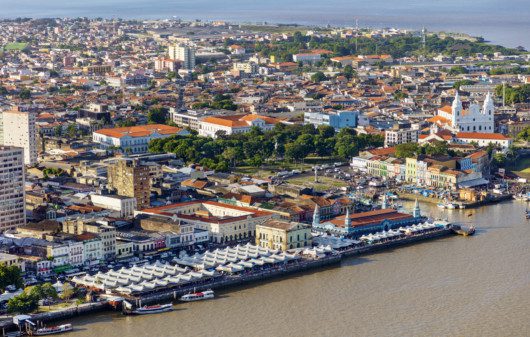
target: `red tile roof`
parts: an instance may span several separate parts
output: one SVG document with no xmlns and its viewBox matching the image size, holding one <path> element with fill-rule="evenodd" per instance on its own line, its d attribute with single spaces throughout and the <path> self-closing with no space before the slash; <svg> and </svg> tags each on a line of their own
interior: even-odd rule
<svg viewBox="0 0 530 337">
<path fill-rule="evenodd" d="M 351 226 L 354 227 L 364 226 L 377 224 L 385 220 L 402 220 L 412 218 L 412 215 L 403 213 L 400 213 L 393 209 L 382 209 L 373 211 L 358 213 L 350 215 L 351 222 Z M 338 227 L 344 227 L 345 215 L 341 215 L 329 221 Z"/>
<path fill-rule="evenodd" d="M 247 127 L 251 125 L 251 121 L 258 119 L 262 120 L 268 124 L 276 124 L 280 122 L 280 120 L 276 118 L 266 116 L 251 114 L 246 115 L 235 115 L 229 116 L 207 117 L 202 120 L 202 121 L 207 123 L 225 126 L 233 128 L 242 127 Z"/>
<path fill-rule="evenodd" d="M 115 128 L 101 129 L 94 132 L 96 133 L 115 138 L 121 138 L 126 136 L 135 137 L 145 137 L 150 135 L 156 132 L 157 133 L 165 135 L 172 135 L 177 134 L 183 129 L 179 128 L 161 124 L 150 124 L 146 125 L 127 127 Z"/>
<path fill-rule="evenodd" d="M 498 133 L 488 133 L 468 132 L 458 132 L 456 136 L 457 138 L 466 139 L 478 139 L 499 140 L 509 140 L 512 138 L 510 138 Z"/>
</svg>

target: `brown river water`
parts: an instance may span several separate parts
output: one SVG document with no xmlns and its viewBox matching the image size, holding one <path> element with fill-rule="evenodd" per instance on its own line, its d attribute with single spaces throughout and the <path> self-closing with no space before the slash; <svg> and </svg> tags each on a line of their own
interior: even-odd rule
<svg viewBox="0 0 530 337">
<path fill-rule="evenodd" d="M 68 337 L 219 336 L 465 336 L 530 336 L 530 221 L 524 218 L 525 202 L 513 201 L 472 210 L 441 210 L 432 205 L 422 204 L 422 213 L 434 217 L 477 224 L 478 230 L 474 237 L 448 237 L 374 254 L 344 260 L 340 266 L 333 267 L 218 292 L 216 300 L 176 304 L 174 312 L 143 316 L 125 316 L 115 313 L 102 313 L 83 317 L 72 321 L 76 329 Z"/>
</svg>

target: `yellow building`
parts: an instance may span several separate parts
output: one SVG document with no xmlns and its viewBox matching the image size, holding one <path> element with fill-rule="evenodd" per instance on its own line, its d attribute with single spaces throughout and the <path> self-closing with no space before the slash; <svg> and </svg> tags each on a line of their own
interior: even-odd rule
<svg viewBox="0 0 530 337">
<path fill-rule="evenodd" d="M 302 223 L 271 219 L 259 225 L 256 225 L 256 245 L 273 249 L 279 249 L 284 251 L 289 249 L 298 248 L 306 246 L 311 246 L 312 242 L 311 230 L 311 226 Z"/>
<path fill-rule="evenodd" d="M 0 253 L 0 265 L 4 265 L 8 267 L 9 267 L 14 265 L 20 268 L 23 273 L 25 270 L 25 265 L 24 260 L 19 257 L 20 256 L 4 253 Z"/>
</svg>

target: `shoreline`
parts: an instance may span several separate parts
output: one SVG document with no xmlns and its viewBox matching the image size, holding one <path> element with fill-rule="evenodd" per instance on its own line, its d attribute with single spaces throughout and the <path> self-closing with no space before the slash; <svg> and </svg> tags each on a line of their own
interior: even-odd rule
<svg viewBox="0 0 530 337">
<path fill-rule="evenodd" d="M 139 306 L 164 302 L 176 302 L 179 297 L 193 290 L 199 291 L 209 289 L 227 290 L 241 286 L 263 282 L 296 274 L 314 271 L 318 272 L 322 268 L 339 265 L 344 259 L 378 253 L 389 249 L 407 246 L 422 242 L 455 235 L 451 229 L 443 228 L 407 237 L 359 247 L 349 248 L 342 251 L 338 251 L 319 259 L 306 259 L 300 263 L 292 264 L 280 269 L 262 270 L 251 274 L 230 276 L 224 276 L 220 279 L 202 285 L 185 287 L 177 290 L 169 290 L 146 295 L 130 296 L 127 300 Z M 58 311 L 34 314 L 30 314 L 31 318 L 37 325 L 54 321 L 64 320 L 104 311 L 117 311 L 120 306 L 114 309 L 108 301 L 101 301 L 88 303 Z M 10 319 L 4 319 L 0 324 L 2 332 L 18 328 Z"/>
<path fill-rule="evenodd" d="M 494 204 L 514 199 L 512 194 L 506 194 L 504 195 L 499 195 L 494 198 L 481 201 L 474 202 L 452 201 L 452 203 L 460 205 L 458 209 L 471 209 Z M 398 193 L 399 198 L 404 200 L 411 201 L 417 200 L 423 202 L 434 204 L 438 204 L 444 201 L 442 199 L 427 197 L 419 194 L 407 193 Z"/>
<path fill-rule="evenodd" d="M 197 17 L 193 16 L 184 16 L 181 18 L 176 16 L 152 15 L 127 15 L 123 16 L 115 15 L 104 16 L 95 14 L 91 15 L 61 15 L 57 14 L 31 15 L 21 15 L 0 16 L 0 22 L 4 21 L 6 22 L 13 21 L 20 18 L 35 20 L 58 19 L 66 18 L 72 20 L 84 18 L 93 19 L 102 18 L 106 20 L 147 21 L 180 20 L 185 23 L 192 23 L 196 20 L 206 23 L 213 23 L 217 21 L 224 21 L 229 25 L 245 27 L 250 31 L 259 31 L 261 27 L 266 32 L 270 30 L 282 29 L 297 28 L 301 30 L 312 30 L 351 29 L 355 25 L 344 19 L 339 19 L 336 23 L 332 24 L 323 22 L 318 22 L 295 20 L 291 22 L 285 21 L 280 18 L 277 19 L 271 18 L 259 21 L 245 20 L 239 21 L 226 16 L 225 18 L 212 16 Z M 475 42 L 482 38 L 484 43 L 492 45 L 496 45 L 508 48 L 515 48 L 522 44 L 514 43 L 516 41 L 496 41 L 495 37 L 485 36 L 464 30 L 460 30 L 455 27 L 440 27 L 430 28 L 418 23 L 412 23 L 399 25 L 394 22 L 380 22 L 368 14 L 364 15 L 366 24 L 358 28 L 361 30 L 383 29 L 388 28 L 411 32 L 419 32 L 424 27 L 428 29 L 429 33 L 445 38 L 449 37 L 459 40 L 467 40 Z M 525 48 L 530 49 L 530 46 L 526 46 L 522 43 Z"/>
</svg>

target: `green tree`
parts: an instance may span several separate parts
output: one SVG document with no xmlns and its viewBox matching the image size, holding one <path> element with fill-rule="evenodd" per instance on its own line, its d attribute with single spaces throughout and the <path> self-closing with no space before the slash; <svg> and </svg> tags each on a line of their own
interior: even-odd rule
<svg viewBox="0 0 530 337">
<path fill-rule="evenodd" d="M 56 137 L 60 137 L 62 134 L 62 125 L 58 125 L 54 127 L 54 134 Z"/>
<path fill-rule="evenodd" d="M 23 286 L 23 280 L 21 276 L 21 272 L 20 268 L 14 265 L 10 266 L 0 265 L 0 289 L 2 292 L 5 291 L 6 287 L 10 285 L 14 285 L 15 287 L 20 288 Z"/>
<path fill-rule="evenodd" d="M 399 90 L 398 90 L 394 92 L 393 97 L 396 100 L 401 100 L 407 98 L 408 98 L 408 94 L 405 93 Z"/>
<path fill-rule="evenodd" d="M 436 141 L 434 142 L 426 145 L 425 148 L 425 152 L 426 154 L 431 156 L 442 155 L 447 155 L 448 153 L 448 146 L 447 142 L 443 141 Z"/>
<path fill-rule="evenodd" d="M 64 300 L 69 300 L 74 295 L 75 291 L 73 287 L 67 282 L 66 282 L 63 284 L 61 296 L 60 297 Z"/>
<path fill-rule="evenodd" d="M 20 91 L 19 96 L 22 99 L 27 99 L 31 98 L 31 91 L 29 89 L 25 88 Z"/>
<path fill-rule="evenodd" d="M 326 125 L 319 125 L 317 128 L 318 134 L 324 139 L 330 138 L 334 137 L 335 133 L 335 129 L 333 127 Z"/>
<path fill-rule="evenodd" d="M 29 313 L 36 310 L 38 308 L 38 304 L 39 298 L 23 292 L 9 300 L 7 304 L 7 311 L 10 313 L 18 313 L 22 314 Z"/>
<path fill-rule="evenodd" d="M 396 145 L 396 157 L 401 158 L 409 158 L 416 157 L 421 151 L 420 147 L 418 143 L 402 143 L 404 144 L 400 144 Z"/>
<path fill-rule="evenodd" d="M 309 153 L 309 149 L 307 145 L 301 143 L 295 142 L 293 143 L 289 143 L 285 145 L 285 157 L 290 160 L 297 161 L 299 161 L 305 158 Z"/>
<path fill-rule="evenodd" d="M 69 138 L 76 138 L 77 136 L 78 129 L 76 124 L 69 124 L 67 127 L 66 132 Z"/>
<path fill-rule="evenodd" d="M 149 125 L 150 124 L 162 124 L 166 123 L 169 117 L 167 108 L 161 107 L 155 107 L 150 109 L 147 116 Z"/>
<path fill-rule="evenodd" d="M 311 77 L 311 81 L 318 83 L 326 80 L 327 78 L 324 73 L 319 71 L 319 72 L 314 73 Z"/>
<path fill-rule="evenodd" d="M 466 69 L 462 66 L 452 66 L 448 73 L 451 75 L 467 74 L 468 73 L 467 69 Z"/>
<path fill-rule="evenodd" d="M 355 136 L 350 134 L 346 134 L 340 137 L 337 137 L 337 140 L 335 144 L 335 154 L 344 159 L 348 159 L 358 154 L 359 149 L 355 140 Z"/>
<path fill-rule="evenodd" d="M 453 88 L 460 90 L 461 86 L 471 85 L 475 84 L 475 82 L 471 80 L 467 80 L 461 80 L 457 81 L 453 84 Z"/>
<path fill-rule="evenodd" d="M 222 154 L 222 157 L 231 163 L 232 167 L 236 165 L 238 159 L 240 159 L 241 155 L 240 150 L 241 152 L 241 150 L 235 147 L 229 147 L 225 149 Z"/>
</svg>

